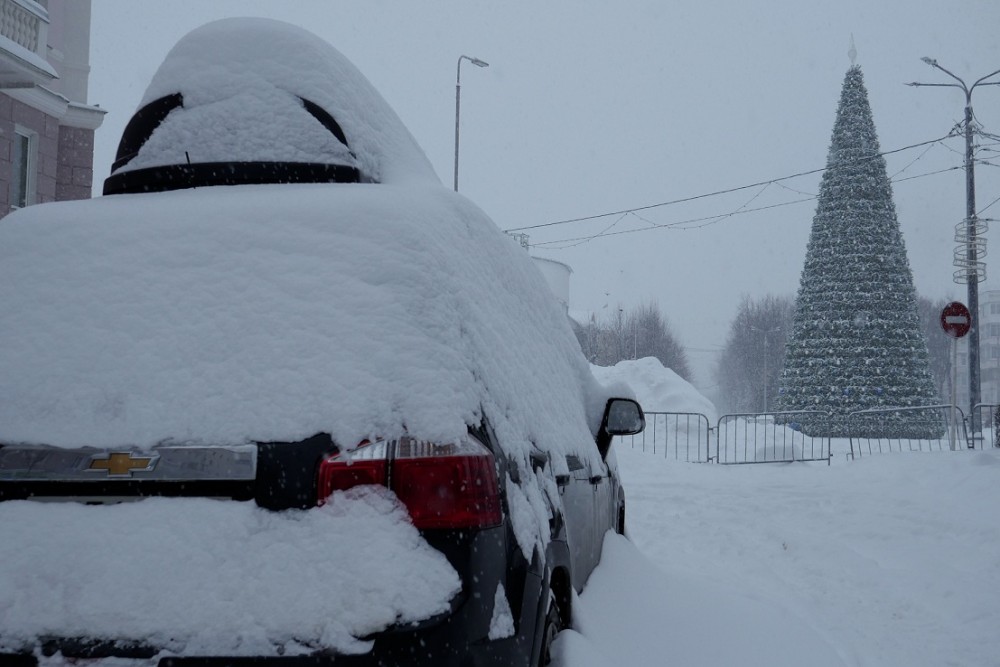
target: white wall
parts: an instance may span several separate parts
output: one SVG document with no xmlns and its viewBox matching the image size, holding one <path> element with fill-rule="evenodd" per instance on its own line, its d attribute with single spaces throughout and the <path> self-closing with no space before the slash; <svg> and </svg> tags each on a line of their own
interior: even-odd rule
<svg viewBox="0 0 1000 667">
<path fill-rule="evenodd" d="M 570 274 L 573 272 L 570 266 L 561 262 L 544 258 L 532 256 L 532 258 L 535 264 L 543 274 L 550 288 L 560 302 L 563 304 L 564 308 L 568 310 L 569 300 L 569 290 Z"/>
</svg>

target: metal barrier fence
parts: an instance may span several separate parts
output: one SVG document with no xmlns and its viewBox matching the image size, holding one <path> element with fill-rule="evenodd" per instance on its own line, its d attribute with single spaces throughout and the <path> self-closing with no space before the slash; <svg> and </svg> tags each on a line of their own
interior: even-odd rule
<svg viewBox="0 0 1000 667">
<path fill-rule="evenodd" d="M 710 423 L 705 415 L 696 413 L 645 412 L 646 420 L 646 429 L 640 434 L 623 439 L 633 448 L 661 455 L 665 458 L 689 462 L 708 462 L 710 458 Z"/>
<path fill-rule="evenodd" d="M 809 436 L 799 428 L 798 420 L 815 422 L 816 418 L 834 419 L 833 414 L 823 411 L 795 411 L 789 412 L 732 414 L 723 415 L 713 429 L 706 415 L 698 413 L 646 412 L 646 429 L 640 434 L 619 439 L 622 444 L 676 461 L 729 464 L 775 463 L 799 461 L 831 461 L 833 440 L 828 436 Z M 837 451 L 853 459 L 866 455 L 911 451 L 939 451 L 951 449 L 1000 447 L 1000 404 L 978 404 L 968 421 L 960 408 L 946 405 L 880 408 L 856 411 L 837 418 L 842 428 L 846 421 L 848 436 L 837 440 Z M 892 433 L 895 424 L 902 424 L 899 433 L 923 429 L 930 433 L 942 431 L 943 437 L 904 437 L 870 436 L 865 433 Z"/>
<path fill-rule="evenodd" d="M 971 425 L 969 436 L 969 448 L 977 448 L 1000 447 L 1000 423 L 1000 404 L 981 404 L 974 406 L 970 421 Z"/>
<path fill-rule="evenodd" d="M 831 456 L 830 438 L 809 436 L 796 428 L 796 420 L 804 417 L 829 416 L 826 411 L 790 411 L 783 412 L 752 414 L 729 414 L 721 416 L 716 429 L 716 453 L 713 461 L 722 464 L 741 464 L 804 461 L 825 461 L 829 464 Z"/>
<path fill-rule="evenodd" d="M 877 408 L 852 412 L 847 415 L 847 421 L 850 444 L 850 457 L 854 459 L 863 455 L 911 451 L 939 451 L 970 446 L 964 413 L 958 407 L 949 405 Z M 871 432 L 873 419 L 875 423 L 874 431 L 892 433 L 892 424 L 905 423 L 911 431 L 916 431 L 923 427 L 928 433 L 941 432 L 942 437 L 867 436 L 866 432 Z"/>
</svg>

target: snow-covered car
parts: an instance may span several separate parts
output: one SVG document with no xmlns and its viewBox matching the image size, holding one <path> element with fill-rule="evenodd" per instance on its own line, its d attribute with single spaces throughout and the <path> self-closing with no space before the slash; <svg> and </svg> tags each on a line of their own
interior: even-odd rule
<svg viewBox="0 0 1000 667">
<path fill-rule="evenodd" d="M 263 19 L 229 19 L 202 26 L 177 43 L 157 72 L 125 132 L 103 198 L 27 207 L 0 222 L 0 663 L 48 666 L 84 658 L 116 665 L 534 665 L 546 663 L 554 634 L 572 621 L 572 600 L 597 564 L 604 534 L 624 527 L 624 497 L 610 449 L 612 437 L 642 430 L 643 412 L 624 386 L 606 388 L 595 380 L 560 307 L 526 254 L 469 201 L 442 186 L 422 151 L 384 100 L 337 50 L 303 29 Z"/>
</svg>

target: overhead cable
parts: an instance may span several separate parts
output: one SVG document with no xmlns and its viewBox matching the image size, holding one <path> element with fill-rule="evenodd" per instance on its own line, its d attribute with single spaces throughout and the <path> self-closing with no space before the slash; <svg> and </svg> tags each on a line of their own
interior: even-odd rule
<svg viewBox="0 0 1000 667">
<path fill-rule="evenodd" d="M 655 223 L 638 215 L 633 211 L 626 211 L 610 226 L 598 233 L 584 236 L 534 243 L 530 243 L 531 248 L 547 246 L 553 250 L 562 250 L 578 246 L 594 239 L 648 231 L 655 229 L 674 229 L 689 230 L 698 229 L 715 224 L 733 216 L 783 207 L 817 200 L 819 195 L 813 195 L 800 199 L 754 208 L 745 207 L 761 195 L 769 183 L 748 201 L 735 210 L 720 214 L 666 223 Z M 633 215 L 650 226 L 640 228 L 612 232 L 608 231 L 629 215 Z M 960 165 L 897 179 L 890 182 L 898 183 L 926 177 L 965 168 Z M 993 201 L 987 208 L 997 202 Z"/>
<path fill-rule="evenodd" d="M 828 167 L 824 167 L 782 177 L 740 186 L 663 202 L 592 215 L 527 226 L 505 229 L 504 232 L 521 232 L 531 230 L 598 219 L 606 217 L 626 215 L 631 213 L 688 202 L 773 184 L 792 179 L 824 172 Z M 955 135 L 951 132 L 945 136 L 932 140 L 922 142 L 896 149 L 861 158 L 857 161 L 866 161 L 880 157 L 944 141 Z"/>
</svg>

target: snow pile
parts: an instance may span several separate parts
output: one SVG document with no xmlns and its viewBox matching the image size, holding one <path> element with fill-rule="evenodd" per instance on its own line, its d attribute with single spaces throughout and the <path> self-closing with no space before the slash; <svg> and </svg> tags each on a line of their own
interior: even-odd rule
<svg viewBox="0 0 1000 667">
<path fill-rule="evenodd" d="M 622 361 L 612 367 L 591 366 L 594 376 L 607 385 L 618 383 L 626 385 L 631 388 L 644 411 L 657 412 L 697 413 L 706 415 L 713 426 L 717 420 L 717 412 L 713 403 L 698 392 L 693 386 L 670 369 L 663 366 L 659 360 L 653 357 L 648 357 L 643 359 Z"/>
<path fill-rule="evenodd" d="M 356 654 L 368 650 L 370 643 L 356 639 L 392 624 L 420 620 L 448 610 L 447 600 L 462 588 L 456 574 L 442 554 L 429 547 L 410 523 L 406 511 L 389 491 L 369 487 L 336 493 L 325 506 L 308 511 L 268 512 L 250 504 L 203 499 L 152 499 L 112 506 L 37 503 L 22 501 L 0 503 L 0 525 L 4 525 L 4 539 L 0 541 L 0 590 L 4 591 L 0 614 L 3 641 L 10 649 L 44 635 L 105 638 L 141 638 L 170 652 L 243 655 L 305 652 L 320 645 Z M 155 610 L 155 620 L 142 610 Z"/>
<path fill-rule="evenodd" d="M 602 559 L 578 602 L 574 631 L 561 633 L 556 640 L 554 665 L 561 667 L 585 667 L 679 665 L 687 667 L 732 667 L 736 665 L 766 665 L 770 667 L 844 667 L 835 647 L 824 637 L 821 630 L 801 621 L 794 613 L 759 598 L 749 596 L 706 578 L 681 576 L 668 569 L 666 573 L 624 537 L 610 533 L 605 537 Z"/>
<path fill-rule="evenodd" d="M 357 166 L 369 179 L 386 183 L 411 182 L 438 183 L 437 177 L 421 149 L 383 98 L 346 58 L 332 46 L 304 29 L 272 19 L 236 18 L 216 21 L 194 30 L 177 43 L 154 76 L 139 106 L 181 92 L 184 107 L 172 111 L 133 160 L 117 171 L 121 172 L 154 166 L 223 161 L 278 161 L 311 162 Z M 329 112 L 344 132 L 351 153 L 303 105 L 301 100 L 308 100 Z"/>
</svg>

